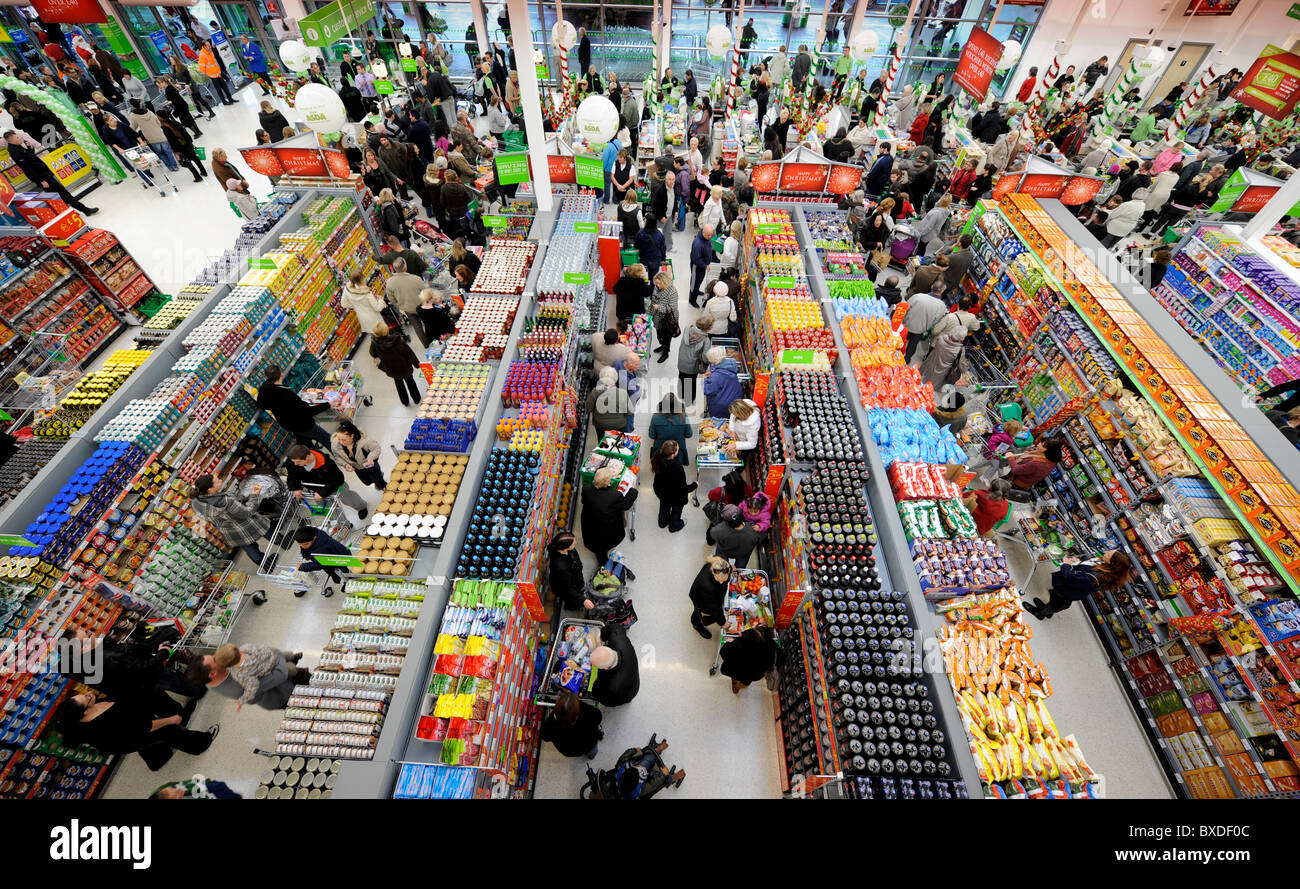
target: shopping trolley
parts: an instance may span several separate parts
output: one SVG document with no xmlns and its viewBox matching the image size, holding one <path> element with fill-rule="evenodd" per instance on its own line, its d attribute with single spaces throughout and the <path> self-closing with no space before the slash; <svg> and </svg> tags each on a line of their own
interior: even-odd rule
<svg viewBox="0 0 1300 889">
<path fill-rule="evenodd" d="M 751 628 L 761 626 L 774 627 L 774 617 L 771 606 L 770 587 L 766 573 L 756 569 L 733 569 L 723 605 L 723 622 L 719 633 L 718 644 L 709 672 L 711 676 L 718 672 L 721 662 L 721 649 L 724 644 L 739 638 L 742 633 Z"/>
<path fill-rule="evenodd" d="M 371 406 L 374 397 L 363 394 L 364 379 L 356 372 L 354 362 L 350 360 L 338 361 L 324 361 L 317 372 L 299 393 L 305 402 L 313 405 L 328 404 L 329 408 L 317 417 L 320 419 L 353 420 L 358 406 Z"/>
<path fill-rule="evenodd" d="M 118 149 L 119 153 L 127 162 L 127 166 L 134 170 L 141 180 L 143 188 L 157 187 L 161 196 L 166 197 L 166 187 L 170 186 L 174 193 L 179 193 L 179 189 L 170 178 L 167 168 L 156 154 L 147 148 L 138 147 L 124 150 Z M 166 186 L 153 178 L 160 176 Z"/>
<path fill-rule="evenodd" d="M 297 532 L 305 523 L 310 523 L 336 540 L 347 544 L 357 531 L 344 515 L 342 506 L 337 497 L 327 497 L 317 503 L 308 491 L 301 500 L 292 496 L 287 499 L 270 536 L 271 544 L 258 570 L 259 576 L 281 587 L 292 590 L 298 597 L 313 589 L 325 590 L 328 571 L 302 571 L 298 567 L 304 559 L 294 540 Z"/>
</svg>

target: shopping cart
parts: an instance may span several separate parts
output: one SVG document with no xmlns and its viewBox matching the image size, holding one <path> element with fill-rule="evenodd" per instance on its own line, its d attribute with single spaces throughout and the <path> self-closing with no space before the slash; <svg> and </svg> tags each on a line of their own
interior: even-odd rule
<svg viewBox="0 0 1300 889">
<path fill-rule="evenodd" d="M 356 373 L 353 361 L 324 361 L 317 372 L 301 391 L 300 396 L 310 405 L 328 404 L 329 408 L 317 417 L 322 419 L 353 420 L 358 406 L 370 406 L 373 402 L 373 397 L 363 394 L 363 378 Z"/>
<path fill-rule="evenodd" d="M 147 148 L 139 147 L 125 150 L 118 149 L 119 154 L 125 159 L 127 166 L 134 170 L 141 180 L 143 188 L 157 187 L 161 196 L 166 197 L 166 187 L 170 186 L 174 193 L 179 194 L 179 189 L 170 178 L 167 168 L 156 154 Z M 155 177 L 160 177 L 166 186 L 158 181 Z"/>
<path fill-rule="evenodd" d="M 735 640 L 747 629 L 760 626 L 774 627 L 774 617 L 771 607 L 770 588 L 766 572 L 755 569 L 733 569 L 723 607 L 723 624 L 720 630 L 717 649 L 709 671 L 711 676 L 718 672 L 721 662 L 721 648 L 726 642 Z"/>
<path fill-rule="evenodd" d="M 270 536 L 271 544 L 258 570 L 258 575 L 279 586 L 293 591 L 297 597 L 312 589 L 324 590 L 328 571 L 302 571 L 297 567 L 304 561 L 294 538 L 299 528 L 308 523 L 346 545 L 356 530 L 345 517 L 342 506 L 336 497 L 329 497 L 317 503 L 311 493 L 305 493 L 303 499 L 289 496 Z"/>
</svg>

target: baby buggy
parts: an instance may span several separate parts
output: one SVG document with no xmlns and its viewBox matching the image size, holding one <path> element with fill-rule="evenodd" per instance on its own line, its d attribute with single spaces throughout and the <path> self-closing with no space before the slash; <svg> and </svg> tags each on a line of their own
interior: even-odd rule
<svg viewBox="0 0 1300 889">
<path fill-rule="evenodd" d="M 685 778 L 685 770 L 665 766 L 661 754 L 669 746 L 667 741 L 659 741 L 654 733 L 648 743 L 643 748 L 628 748 L 619 758 L 612 769 L 596 771 L 587 766 L 587 782 L 579 789 L 579 798 L 584 799 L 648 799 L 670 785 L 677 789 Z"/>
<path fill-rule="evenodd" d="M 919 241 L 916 230 L 909 224 L 901 222 L 895 225 L 893 239 L 890 246 L 890 262 L 901 267 L 906 265 L 911 258 L 916 252 L 919 245 Z"/>
</svg>

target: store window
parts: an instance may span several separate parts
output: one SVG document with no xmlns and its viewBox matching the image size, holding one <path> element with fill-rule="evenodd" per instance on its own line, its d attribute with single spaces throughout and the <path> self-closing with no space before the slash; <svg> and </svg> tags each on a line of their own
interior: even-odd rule
<svg viewBox="0 0 1300 889">
<path fill-rule="evenodd" d="M 149 7 L 125 7 L 120 7 L 124 17 L 123 24 L 133 37 L 143 56 L 147 67 L 154 73 L 168 70 L 168 62 L 166 56 L 174 52 L 166 27 L 159 19 L 154 9 Z"/>
</svg>

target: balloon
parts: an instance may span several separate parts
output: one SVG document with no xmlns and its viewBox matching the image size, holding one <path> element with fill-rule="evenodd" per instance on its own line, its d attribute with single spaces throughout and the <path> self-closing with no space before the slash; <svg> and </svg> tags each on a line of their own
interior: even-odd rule
<svg viewBox="0 0 1300 889">
<path fill-rule="evenodd" d="M 1009 40 L 1004 43 L 1001 56 L 995 67 L 998 70 L 1006 70 L 1014 66 L 1021 56 L 1022 52 L 1022 45 L 1019 41 L 1013 40 Z"/>
<path fill-rule="evenodd" d="M 1138 77 L 1144 78 L 1158 71 L 1164 64 L 1166 60 L 1166 52 L 1162 47 L 1152 46 L 1145 49 L 1139 48 L 1135 51 L 1134 55 Z"/>
<path fill-rule="evenodd" d="M 306 84 L 299 88 L 294 98 L 294 106 L 303 115 L 308 126 L 318 133 L 338 133 L 346 121 L 346 112 L 342 101 L 334 91 L 325 85 L 313 82 Z"/>
<path fill-rule="evenodd" d="M 577 134 L 591 142 L 606 142 L 613 138 L 617 132 L 620 119 L 618 111 L 609 99 L 601 95 L 593 95 L 584 99 L 577 109 L 575 121 Z"/>
<path fill-rule="evenodd" d="M 558 21 L 553 25 L 552 32 L 552 40 L 554 44 L 567 50 L 572 48 L 577 41 L 577 32 L 573 24 L 566 20 L 562 21 Z"/>
<path fill-rule="evenodd" d="M 853 39 L 851 47 L 852 57 L 859 62 L 868 60 L 876 53 L 879 47 L 879 38 L 876 31 L 863 27 Z"/>
<path fill-rule="evenodd" d="M 286 40 L 279 46 L 279 56 L 287 69 L 295 73 L 302 73 L 307 71 L 314 60 L 311 52 L 305 44 L 297 40 Z"/>
<path fill-rule="evenodd" d="M 725 25 L 719 24 L 709 29 L 706 36 L 706 43 L 710 56 L 715 59 L 723 59 L 732 46 L 732 33 Z"/>
</svg>

